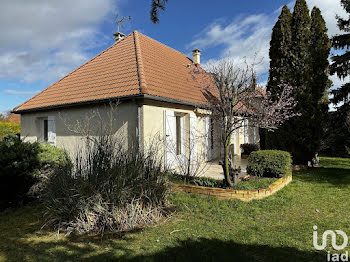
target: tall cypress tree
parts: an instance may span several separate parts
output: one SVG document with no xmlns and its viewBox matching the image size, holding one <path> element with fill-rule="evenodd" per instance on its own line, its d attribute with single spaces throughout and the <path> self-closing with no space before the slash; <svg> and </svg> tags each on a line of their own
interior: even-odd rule
<svg viewBox="0 0 350 262">
<path fill-rule="evenodd" d="M 325 109 L 321 105 L 321 101 L 327 86 L 329 85 L 327 73 L 328 64 L 326 63 L 329 52 L 329 41 L 327 35 L 327 30 L 323 19 L 318 9 L 313 9 L 313 19 L 311 19 L 309 10 L 305 0 L 296 0 L 293 14 L 290 22 L 291 40 L 289 48 L 284 54 L 284 59 L 289 63 L 281 64 L 282 59 L 274 66 L 287 67 L 278 71 L 289 73 L 273 77 L 274 69 L 270 68 L 270 79 L 277 79 L 276 83 L 269 81 L 269 89 L 273 93 L 273 89 L 279 91 L 278 84 L 285 83 L 295 87 L 294 98 L 297 103 L 295 111 L 301 115 L 286 122 L 280 129 L 273 133 L 267 133 L 266 138 L 266 146 L 269 148 L 275 148 L 292 152 L 295 163 L 305 163 L 313 157 L 319 146 L 320 142 L 319 123 L 322 118 L 321 109 Z M 271 57 L 271 50 L 270 48 L 271 66 L 273 61 L 274 53 Z M 278 46 L 278 41 L 273 43 Z M 285 7 L 282 13 L 286 12 Z M 282 23 L 279 20 L 276 24 Z M 278 50 L 275 46 L 273 50 Z"/>
<path fill-rule="evenodd" d="M 274 94 L 278 93 L 280 91 L 279 85 L 283 83 L 288 83 L 291 76 L 291 56 L 290 51 L 292 38 L 291 25 L 292 19 L 292 15 L 289 8 L 285 5 L 282 9 L 281 13 L 272 31 L 272 37 L 271 37 L 269 54 L 270 58 L 270 65 L 269 78 L 267 88 L 267 90 Z"/>
<path fill-rule="evenodd" d="M 330 72 L 332 75 L 336 74 L 340 79 L 344 79 L 346 77 L 350 75 L 350 6 L 350 0 L 341 0 L 341 4 L 345 10 L 349 15 L 348 19 L 337 17 L 338 21 L 338 28 L 345 33 L 333 37 L 332 42 L 332 47 L 337 50 L 346 50 L 341 54 L 333 55 L 332 60 L 333 62 L 330 67 Z M 350 82 L 344 84 L 339 88 L 336 89 L 331 92 L 333 96 L 331 100 L 332 104 L 338 105 L 337 111 L 335 115 L 335 125 L 339 128 L 338 133 L 337 140 L 342 141 L 341 143 L 344 151 L 346 147 L 350 147 L 350 129 L 348 125 L 346 125 L 347 120 L 350 114 Z"/>
<path fill-rule="evenodd" d="M 295 87 L 294 98 L 296 100 L 297 104 L 295 111 L 301 115 L 294 118 L 284 124 L 277 133 L 278 143 L 277 148 L 291 152 L 295 163 L 304 163 L 312 158 L 313 153 L 310 147 L 310 141 L 312 141 L 312 136 L 310 122 L 311 114 L 311 101 L 312 97 L 311 90 L 311 68 L 310 41 L 310 34 L 311 20 L 308 7 L 305 0 L 297 0 L 294 7 L 291 24 L 292 37 L 291 46 L 289 55 L 292 57 L 291 64 L 292 75 L 289 79 L 289 84 Z"/>
<path fill-rule="evenodd" d="M 293 60 L 292 58 L 293 72 L 293 78 L 291 79 L 293 82 L 293 86 L 297 87 L 298 95 L 303 94 L 307 92 L 308 85 L 310 84 L 310 60 L 311 56 L 309 52 L 310 41 L 310 33 L 311 21 L 309 9 L 305 0 L 297 0 L 294 7 L 294 12 L 293 12 L 291 28 L 292 28 L 292 45 L 291 49 Z"/>
<path fill-rule="evenodd" d="M 323 127 L 325 118 L 328 111 L 328 106 L 329 102 L 328 97 L 328 91 L 332 83 L 329 79 L 329 61 L 328 59 L 331 47 L 330 40 L 327 33 L 328 30 L 324 19 L 318 7 L 314 7 L 311 13 L 311 26 L 310 49 L 311 59 L 312 81 L 312 107 L 313 111 L 311 117 L 312 130 L 311 130 L 313 138 L 311 144 L 311 148 L 314 152 L 319 150 Z"/>
<path fill-rule="evenodd" d="M 292 44 L 292 30 L 291 32 L 292 15 L 289 8 L 285 5 L 282 9 L 281 13 L 272 31 L 269 54 L 270 58 L 270 64 L 269 77 L 267 87 L 267 91 L 271 92 L 274 98 L 278 98 L 278 95 L 281 91 L 281 84 L 289 84 L 292 74 L 292 58 L 290 49 Z M 263 148 L 285 148 L 284 132 L 280 129 L 273 133 L 267 132 L 264 130 L 260 130 L 261 141 L 264 141 L 261 146 Z"/>
</svg>

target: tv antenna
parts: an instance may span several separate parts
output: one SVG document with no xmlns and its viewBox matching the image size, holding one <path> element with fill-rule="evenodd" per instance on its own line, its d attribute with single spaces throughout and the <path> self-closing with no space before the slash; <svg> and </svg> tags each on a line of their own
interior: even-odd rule
<svg viewBox="0 0 350 262">
<path fill-rule="evenodd" d="M 125 17 L 120 18 L 122 19 L 118 19 L 119 15 L 117 13 L 116 17 L 117 29 L 118 31 L 116 32 L 120 32 L 120 29 L 123 28 L 123 23 L 127 21 L 131 20 L 131 16 Z"/>
</svg>

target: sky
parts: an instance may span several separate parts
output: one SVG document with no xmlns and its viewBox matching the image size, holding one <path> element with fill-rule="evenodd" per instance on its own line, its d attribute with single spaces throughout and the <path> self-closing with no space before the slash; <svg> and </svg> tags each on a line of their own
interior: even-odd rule
<svg viewBox="0 0 350 262">
<path fill-rule="evenodd" d="M 205 0 L 169 0 L 165 11 L 160 13 L 160 24 L 154 24 L 149 20 L 150 0 L 7 0 L 1 0 L 0 14 L 0 112 L 11 110 L 113 44 L 113 34 L 117 31 L 115 16 L 131 16 L 131 20 L 125 23 L 121 31 L 126 35 L 136 30 L 192 57 L 191 50 L 195 48 L 201 49 L 201 63 L 203 64 L 229 57 L 236 61 L 258 61 L 257 71 L 260 83 L 265 84 L 268 76 L 269 62 L 268 52 L 272 28 L 278 17 L 282 6 L 286 4 L 292 9 L 295 2 L 278 0 L 247 0 L 241 1 L 223 0 L 219 1 Z M 336 24 L 335 14 L 348 17 L 340 5 L 340 0 L 307 0 L 310 10 L 316 5 L 320 8 L 326 21 L 330 36 L 340 33 Z M 341 81 L 335 77 L 331 77 L 335 87 L 340 85 Z"/>
</svg>

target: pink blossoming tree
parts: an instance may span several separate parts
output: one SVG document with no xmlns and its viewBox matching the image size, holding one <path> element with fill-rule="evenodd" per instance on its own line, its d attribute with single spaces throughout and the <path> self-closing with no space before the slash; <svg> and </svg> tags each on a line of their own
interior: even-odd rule
<svg viewBox="0 0 350 262">
<path fill-rule="evenodd" d="M 292 96 L 293 88 L 286 85 L 281 86 L 281 92 L 272 97 L 271 94 L 258 86 L 257 81 L 256 73 L 254 69 L 254 65 L 249 65 L 245 62 L 243 66 L 238 67 L 231 60 L 223 60 L 219 62 L 208 66 L 205 71 L 199 68 L 193 69 L 193 75 L 198 81 L 208 102 L 208 109 L 210 109 L 213 117 L 221 130 L 221 140 L 224 151 L 223 163 L 222 163 L 225 179 L 228 185 L 232 186 L 238 182 L 238 177 L 230 174 L 230 167 L 232 167 L 232 159 L 229 154 L 232 134 L 244 125 L 245 120 L 249 119 L 249 125 L 265 129 L 272 131 L 276 129 L 287 120 L 296 115 L 293 111 L 296 104 Z"/>
</svg>

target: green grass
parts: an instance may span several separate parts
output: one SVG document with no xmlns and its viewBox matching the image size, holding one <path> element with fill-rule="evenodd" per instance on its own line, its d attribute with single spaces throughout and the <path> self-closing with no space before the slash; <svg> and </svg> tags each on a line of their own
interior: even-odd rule
<svg viewBox="0 0 350 262">
<path fill-rule="evenodd" d="M 47 229 L 40 229 L 43 224 L 41 206 L 33 204 L 17 210 L 9 211 L 0 214 L 0 261 L 158 261 L 318 261 L 327 261 L 326 252 L 316 251 L 312 244 L 313 225 L 318 225 L 320 235 L 325 230 L 341 229 L 350 236 L 350 197 L 350 159 L 332 158 L 321 158 L 321 168 L 293 172 L 293 182 L 272 196 L 265 199 L 248 202 L 229 200 L 220 200 L 182 193 L 173 194 L 170 200 L 176 211 L 160 225 L 136 232 L 121 234 L 106 234 L 102 237 L 98 236 L 75 236 L 65 237 Z"/>
</svg>

